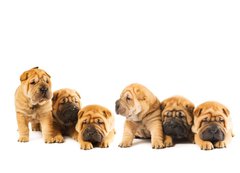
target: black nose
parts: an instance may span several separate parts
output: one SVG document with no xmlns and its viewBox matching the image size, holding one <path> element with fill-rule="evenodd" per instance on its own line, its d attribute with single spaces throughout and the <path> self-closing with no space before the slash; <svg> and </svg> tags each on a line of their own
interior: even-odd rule
<svg viewBox="0 0 240 173">
<path fill-rule="evenodd" d="M 44 86 L 43 85 L 40 89 L 40 91 L 42 94 L 46 94 L 48 90 L 48 88 Z"/>
<path fill-rule="evenodd" d="M 115 110 L 117 113 L 120 106 L 119 100 L 118 99 L 115 103 Z"/>
</svg>

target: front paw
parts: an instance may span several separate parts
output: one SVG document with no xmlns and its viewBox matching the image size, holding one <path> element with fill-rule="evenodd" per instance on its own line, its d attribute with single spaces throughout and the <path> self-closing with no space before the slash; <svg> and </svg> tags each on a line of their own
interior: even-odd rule
<svg viewBox="0 0 240 173">
<path fill-rule="evenodd" d="M 214 149 L 214 147 L 212 143 L 208 141 L 204 141 L 200 144 L 200 148 L 203 150 L 210 150 Z"/>
<path fill-rule="evenodd" d="M 80 144 L 80 148 L 84 150 L 88 150 L 93 149 L 93 147 L 92 143 L 88 142 L 81 142 Z"/>
<path fill-rule="evenodd" d="M 152 141 L 152 148 L 155 149 L 160 149 L 165 147 L 164 143 L 160 140 L 156 140 Z"/>
<path fill-rule="evenodd" d="M 78 142 L 78 133 L 74 133 L 72 136 L 73 139 Z"/>
<path fill-rule="evenodd" d="M 132 146 L 132 142 L 130 141 L 122 141 L 118 146 L 122 148 L 126 148 Z"/>
<path fill-rule="evenodd" d="M 20 136 L 18 140 L 18 142 L 28 142 L 29 141 L 29 137 L 27 136 Z"/>
<path fill-rule="evenodd" d="M 109 146 L 109 142 L 105 141 L 101 143 L 99 147 L 104 148 L 108 148 Z"/>
<path fill-rule="evenodd" d="M 224 141 L 220 141 L 214 144 L 215 149 L 216 148 L 226 148 L 226 142 Z"/>
<path fill-rule="evenodd" d="M 49 143 L 54 143 L 55 141 L 53 137 L 45 137 L 44 141 L 46 142 L 44 143 L 51 144 Z"/>
<path fill-rule="evenodd" d="M 53 138 L 54 142 L 59 143 L 63 143 L 64 141 L 64 139 L 62 135 L 60 134 L 58 135 L 57 135 Z"/>
<path fill-rule="evenodd" d="M 166 137 L 164 141 L 165 148 L 166 147 L 172 147 L 173 145 L 173 141 L 171 137 Z"/>
</svg>

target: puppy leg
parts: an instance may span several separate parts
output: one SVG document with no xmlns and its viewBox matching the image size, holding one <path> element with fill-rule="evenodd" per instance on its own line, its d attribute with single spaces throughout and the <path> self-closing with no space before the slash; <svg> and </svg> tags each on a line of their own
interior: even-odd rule
<svg viewBox="0 0 240 173">
<path fill-rule="evenodd" d="M 41 131 L 40 124 L 39 122 L 33 121 L 31 123 L 32 131 Z"/>
<path fill-rule="evenodd" d="M 164 141 L 164 145 L 167 147 L 172 147 L 173 145 L 173 140 L 171 136 L 166 135 Z"/>
<path fill-rule="evenodd" d="M 226 148 L 227 146 L 230 142 L 232 137 L 232 133 L 230 132 L 228 132 L 226 136 L 224 141 L 219 141 L 214 144 L 214 147 L 217 148 Z"/>
<path fill-rule="evenodd" d="M 29 133 L 28 122 L 26 118 L 25 119 L 24 115 L 18 112 L 17 113 L 17 122 L 18 126 L 19 136 L 18 142 L 28 142 L 29 140 Z"/>
<path fill-rule="evenodd" d="M 214 148 L 213 144 L 209 141 L 204 141 L 200 138 L 198 134 L 195 134 L 194 139 L 195 139 L 195 143 L 200 146 L 201 149 L 204 150 L 212 150 Z"/>
<path fill-rule="evenodd" d="M 146 128 L 150 131 L 151 135 L 151 140 L 153 150 L 154 149 L 160 149 L 165 147 L 163 140 L 163 132 L 162 125 L 160 120 L 156 120 L 156 121 L 148 123 L 146 123 Z"/>
<path fill-rule="evenodd" d="M 134 138 L 135 138 L 135 134 L 137 130 L 138 126 L 138 125 L 130 121 L 126 120 L 125 122 L 124 131 L 122 139 L 122 141 L 119 145 L 119 147 L 124 147 L 122 148 L 129 147 L 133 144 L 132 143 Z"/>
<path fill-rule="evenodd" d="M 113 129 L 104 139 L 102 143 L 101 141 L 100 147 L 103 148 L 108 148 L 110 143 L 111 143 L 114 137 L 115 133 L 115 129 Z"/>
<path fill-rule="evenodd" d="M 51 112 L 49 112 L 40 116 L 40 122 L 42 130 L 42 133 L 45 143 L 52 143 L 56 141 L 54 141 L 55 139 L 53 137 L 54 132 L 53 125 L 53 121 L 52 117 Z"/>
<path fill-rule="evenodd" d="M 82 138 L 80 134 L 78 136 L 78 140 L 80 144 L 80 149 L 87 150 L 93 149 L 93 147 L 92 143 L 82 140 Z"/>
</svg>

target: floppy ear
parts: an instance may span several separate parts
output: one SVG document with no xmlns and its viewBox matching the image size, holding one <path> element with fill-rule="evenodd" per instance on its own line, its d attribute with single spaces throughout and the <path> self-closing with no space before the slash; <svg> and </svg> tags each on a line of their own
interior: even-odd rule
<svg viewBox="0 0 240 173">
<path fill-rule="evenodd" d="M 80 99 L 81 99 L 81 98 L 80 94 L 76 91 L 75 92 Z"/>
<path fill-rule="evenodd" d="M 163 111 L 166 106 L 167 105 L 163 102 L 161 103 L 160 104 L 160 110 Z"/>
<path fill-rule="evenodd" d="M 230 112 L 227 108 L 223 108 L 222 110 L 224 114 L 228 117 L 230 113 Z"/>
<path fill-rule="evenodd" d="M 202 111 L 202 108 L 199 108 L 195 109 L 193 114 L 195 115 L 193 116 L 199 117 Z"/>
<path fill-rule="evenodd" d="M 113 115 L 111 113 L 109 110 L 103 110 L 103 113 L 106 118 L 108 118 Z"/>
<path fill-rule="evenodd" d="M 77 123 L 75 127 L 75 130 L 80 133 L 80 119 L 84 113 L 84 111 L 79 111 L 78 114 L 78 119 Z"/>
<path fill-rule="evenodd" d="M 143 91 L 141 91 L 138 87 L 135 91 L 135 93 L 137 97 L 138 100 L 145 100 L 146 98 L 146 97 Z"/>
<path fill-rule="evenodd" d="M 189 105 L 186 105 L 186 107 L 188 111 L 191 115 L 193 115 L 194 107 L 195 109 L 194 105 L 190 104 L 192 105 L 187 104 Z"/>
<path fill-rule="evenodd" d="M 28 77 L 30 71 L 34 69 L 38 69 L 38 67 L 35 67 L 22 73 L 22 75 L 20 77 L 20 81 L 24 81 L 28 79 L 29 75 Z"/>
<path fill-rule="evenodd" d="M 55 102 L 58 98 L 59 92 L 57 91 L 56 90 L 53 94 L 53 96 L 52 101 Z"/>
<path fill-rule="evenodd" d="M 78 113 L 78 119 L 79 119 L 83 116 L 84 112 L 85 111 L 80 110 Z"/>
</svg>

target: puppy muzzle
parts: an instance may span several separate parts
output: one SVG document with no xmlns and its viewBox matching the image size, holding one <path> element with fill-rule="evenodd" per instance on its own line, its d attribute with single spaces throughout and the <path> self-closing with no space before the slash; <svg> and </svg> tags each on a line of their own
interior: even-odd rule
<svg viewBox="0 0 240 173">
<path fill-rule="evenodd" d="M 213 125 L 210 125 L 203 130 L 200 134 L 200 138 L 205 141 L 211 141 L 213 143 L 220 141 L 223 141 L 225 137 L 225 135 L 220 126 L 216 124 L 211 124 Z"/>
<path fill-rule="evenodd" d="M 184 126 L 184 122 L 175 120 L 171 120 L 167 122 L 164 122 L 163 125 L 163 130 L 165 134 L 171 136 L 175 139 L 178 139 L 187 138 L 189 134 L 190 128 L 185 125 Z"/>
<path fill-rule="evenodd" d="M 65 103 L 62 107 L 57 113 L 59 117 L 58 117 L 65 125 L 76 124 L 76 123 L 78 119 L 78 114 L 79 108 L 75 105 L 71 103 Z"/>
<path fill-rule="evenodd" d="M 98 143 L 102 142 L 103 138 L 103 135 L 94 127 L 95 126 L 90 124 L 84 131 L 82 135 L 84 140 L 90 142 L 94 144 L 94 143 Z"/>
</svg>

